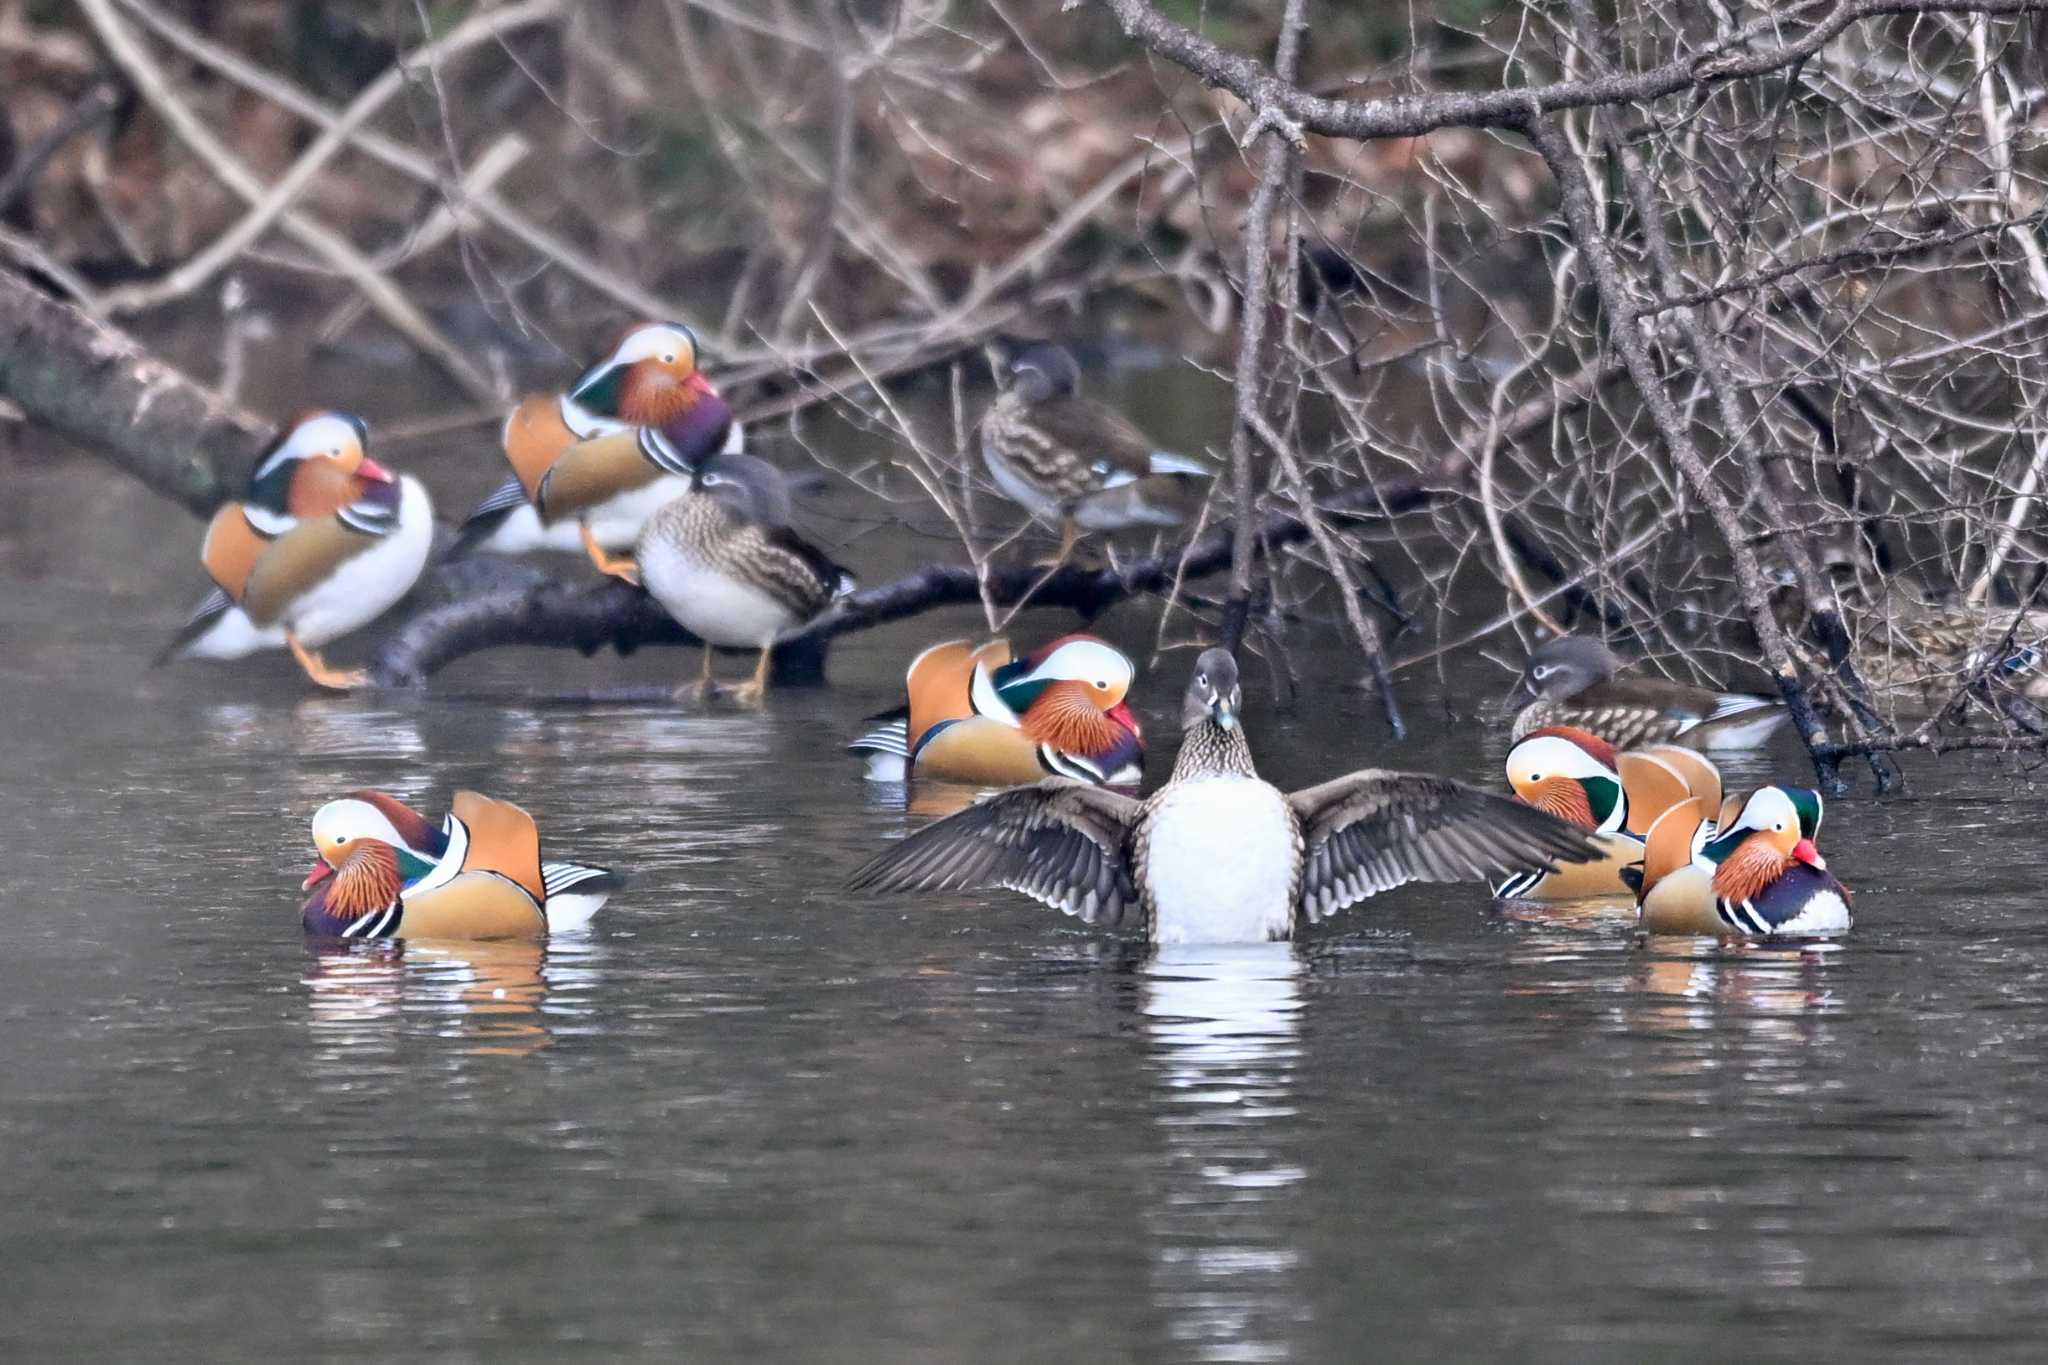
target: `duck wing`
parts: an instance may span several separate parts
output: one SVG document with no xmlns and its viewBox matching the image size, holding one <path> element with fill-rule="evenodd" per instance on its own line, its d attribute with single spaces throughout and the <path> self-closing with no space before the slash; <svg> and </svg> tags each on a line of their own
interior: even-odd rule
<svg viewBox="0 0 2048 1365">
<path fill-rule="evenodd" d="M 847 882 L 851 891 L 950 891 L 999 887 L 1014 890 L 1092 924 L 1121 925 L 1140 905 L 1127 854 L 1129 837 L 1143 807 L 1137 799 L 1066 779 L 1050 779 L 997 794 L 916 832 L 858 869 Z"/>
<path fill-rule="evenodd" d="M 1303 826 L 1306 854 L 1298 900 L 1309 920 L 1317 922 L 1367 897 L 1411 881 L 1462 881 L 1534 870 L 1553 872 L 1562 862 L 1583 863 L 1605 855 L 1593 836 L 1536 808 L 1450 779 L 1431 775 L 1367 769 L 1291 794 L 1287 799 Z"/>
</svg>

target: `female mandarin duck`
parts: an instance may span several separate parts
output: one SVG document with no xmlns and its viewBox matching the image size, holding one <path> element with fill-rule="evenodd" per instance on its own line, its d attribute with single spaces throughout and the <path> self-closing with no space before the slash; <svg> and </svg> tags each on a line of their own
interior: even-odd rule
<svg viewBox="0 0 2048 1365">
<path fill-rule="evenodd" d="M 760 651 L 754 676 L 735 693 L 741 701 L 758 701 L 766 690 L 773 647 L 781 635 L 810 622 L 856 588 L 852 576 L 790 528 L 787 484 L 779 470 L 752 456 L 720 452 L 707 459 L 690 480 L 686 492 L 650 517 L 635 549 L 647 589 L 681 626 L 704 641 L 703 673 L 692 691 L 700 700 L 712 694 L 713 647 L 754 648 Z"/>
<path fill-rule="evenodd" d="M 1810 789 L 1767 785 L 1738 807 L 1724 807 L 1725 822 L 1718 828 L 1709 821 L 1703 801 L 1683 801 L 1660 816 L 1648 832 L 1643 865 L 1636 877 L 1640 926 L 1651 934 L 1738 937 L 1814 937 L 1840 934 L 1851 928 L 1850 893 L 1829 871 L 1815 844 L 1823 810 L 1820 794 Z"/>
<path fill-rule="evenodd" d="M 1073 633 L 1054 640 L 1026 658 L 1013 660 L 1008 642 L 999 638 L 977 647 L 963 639 L 932 646 L 913 659 L 906 676 L 907 707 L 879 718 L 890 722 L 849 745 L 850 751 L 868 754 L 870 780 L 900 782 L 911 776 L 979 785 L 1017 785 L 1055 774 L 1094 784 L 1133 784 L 1142 779 L 1143 744 L 1140 726 L 1124 702 L 1136 671 L 1128 657 L 1094 636 Z"/>
<path fill-rule="evenodd" d="M 367 456 L 367 428 L 359 418 L 340 412 L 314 412 L 286 429 L 260 459 L 251 477 L 247 500 L 222 506 L 209 525 L 201 561 L 216 585 L 155 662 L 177 657 L 238 658 L 264 649 L 289 648 L 309 677 L 322 686 L 344 689 L 363 685 L 363 672 L 331 669 L 317 653 L 322 646 L 369 623 L 403 597 L 423 572 L 431 545 L 433 524 L 430 500 L 416 478 L 394 476 Z"/>
<path fill-rule="evenodd" d="M 358 791 L 324 805 L 312 820 L 313 841 L 321 858 L 303 884 L 311 893 L 302 910 L 307 933 L 344 938 L 518 938 L 582 927 L 600 909 L 620 881 L 609 869 L 541 860 L 537 828 L 523 808 L 467 791 L 457 793 L 442 827 L 438 831 L 416 811 L 382 792 Z"/>
<path fill-rule="evenodd" d="M 1746 749 L 1761 745 L 1790 717 L 1782 701 L 1756 694 L 1717 692 L 1662 678 L 1618 678 L 1623 662 L 1601 641 L 1564 635 L 1533 650 L 1507 702 L 1513 714 L 1512 739 L 1518 741 L 1543 726 L 1565 725 L 1585 730 L 1620 748 L 1670 741 L 1697 750 Z"/>
<path fill-rule="evenodd" d="M 1702 756 L 1674 745 L 1622 753 L 1587 731 L 1549 726 L 1526 737 L 1509 752 L 1505 772 L 1516 797 L 1593 834 L 1605 854 L 1595 861 L 1561 867 L 1553 872 L 1530 872 L 1506 879 L 1493 887 L 1496 898 L 1545 901 L 1632 894 L 1622 872 L 1642 862 L 1645 833 L 1657 816 L 1677 802 L 1698 798 L 1718 806 L 1721 786 L 1718 770 Z"/>
<path fill-rule="evenodd" d="M 1019 348 L 1007 367 L 1011 386 L 993 404 L 981 422 L 981 449 L 989 472 L 1002 493 L 1044 523 L 1061 527 L 1060 562 L 1068 557 L 1081 531 L 1114 531 L 1136 526 L 1182 525 L 1200 504 L 1214 471 L 1197 461 L 1160 449 L 1124 416 L 1106 405 L 1079 397 L 1079 369 L 1070 353 L 1051 343 L 1032 343 Z"/>
<path fill-rule="evenodd" d="M 686 491 L 691 470 L 712 452 L 742 450 L 744 436 L 726 401 L 699 371 L 695 335 L 679 323 L 634 326 L 562 396 L 529 395 L 508 418 L 501 443 L 515 475 L 478 505 L 463 526 L 450 555 L 481 549 L 509 555 L 539 549 L 585 551 L 601 571 L 638 583 L 630 552 L 650 515 Z"/>
<path fill-rule="evenodd" d="M 909 891 L 1005 887 L 1093 923 L 1142 925 L 1152 941 L 1164 944 L 1276 941 L 1381 891 L 1415 880 L 1448 881 L 1592 860 L 1602 855 L 1592 836 L 1534 807 L 1436 776 L 1367 769 L 1288 795 L 1258 777 L 1239 720 L 1241 694 L 1235 661 L 1227 651 L 1213 648 L 1201 655 L 1183 702 L 1183 743 L 1169 782 L 1145 801 L 1061 777 L 1002 792 L 911 835 L 854 873 L 852 890 Z"/>
</svg>

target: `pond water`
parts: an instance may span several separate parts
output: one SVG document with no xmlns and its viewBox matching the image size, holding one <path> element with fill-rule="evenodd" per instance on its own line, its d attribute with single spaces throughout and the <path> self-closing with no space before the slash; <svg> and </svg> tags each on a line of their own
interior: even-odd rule
<svg viewBox="0 0 2048 1365">
<path fill-rule="evenodd" d="M 1407 888 L 1356 908 L 1301 944 L 1147 955 L 1007 894 L 852 901 L 837 889 L 854 865 L 922 820 L 838 751 L 893 696 L 909 652 L 970 618 L 917 622 L 841 642 L 828 689 L 777 693 L 760 713 L 525 701 L 527 693 L 678 678 L 695 659 L 658 649 L 628 661 L 516 652 L 467 662 L 420 697 L 310 698 L 286 661 L 148 671 L 145 661 L 195 589 L 197 525 L 112 479 L 21 471 L 6 512 L 0 600 L 0 826 L 9 874 L 0 897 L 0 1354 L 11 1360 L 764 1360 L 776 1362 L 1925 1359 L 2036 1360 L 2048 1321 L 2048 972 L 2041 792 L 2017 766 L 1912 762 L 1904 797 L 1833 802 L 1821 843 L 1858 895 L 1855 935 L 1826 951 L 1637 944 L 1622 912 L 1500 913 L 1477 886 Z M 634 880 L 586 933 L 537 946 L 307 946 L 296 922 L 311 810 L 360 784 L 435 807 L 469 784 L 531 807 L 556 854 L 627 868 Z M 1306 641 L 1304 694 L 1282 709 L 1252 667 L 1247 725 L 1266 774 L 1291 787 L 1377 761 L 1499 783 L 1500 738 L 1473 709 L 1509 679 L 1477 659 L 1453 663 L 1454 717 L 1419 672 L 1402 676 L 1415 735 L 1392 750 L 1336 646 Z M 1170 763 L 1184 652 L 1140 679 L 1155 782 Z M 118 553 L 81 557 L 60 529 L 85 513 Z M 1737 778 L 1804 773 L 1790 748 L 1734 768 Z M 1153 624 L 1130 609 L 1102 629 L 1142 654 Z"/>
</svg>

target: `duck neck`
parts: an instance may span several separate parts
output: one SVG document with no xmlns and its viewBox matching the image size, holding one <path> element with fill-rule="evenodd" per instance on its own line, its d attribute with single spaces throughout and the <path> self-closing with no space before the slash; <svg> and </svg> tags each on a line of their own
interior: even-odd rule
<svg viewBox="0 0 2048 1365">
<path fill-rule="evenodd" d="M 1720 863 L 1713 877 L 1713 890 L 1718 897 L 1736 904 L 1751 900 L 1776 881 L 1788 868 L 1790 860 L 1760 835 L 1752 834 Z"/>
<path fill-rule="evenodd" d="M 1206 717 L 1185 731 L 1171 780 L 1175 782 L 1204 777 L 1229 776 L 1253 778 L 1257 776 L 1249 746 L 1240 724 L 1227 729 Z"/>
<path fill-rule="evenodd" d="M 1123 729 L 1092 701 L 1081 684 L 1062 680 L 1047 687 L 1019 719 L 1022 730 L 1033 741 L 1063 752 L 1095 757 L 1116 748 L 1123 737 Z"/>
</svg>

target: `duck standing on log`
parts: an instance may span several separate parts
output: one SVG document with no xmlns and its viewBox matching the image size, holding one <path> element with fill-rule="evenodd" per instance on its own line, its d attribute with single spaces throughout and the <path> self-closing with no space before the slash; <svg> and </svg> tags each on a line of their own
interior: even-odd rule
<svg viewBox="0 0 2048 1365">
<path fill-rule="evenodd" d="M 562 395 L 529 395 L 507 419 L 501 445 L 514 474 L 471 512 L 450 552 L 451 558 L 477 550 L 511 555 L 535 550 L 584 551 L 602 572 L 638 583 L 637 570 L 630 554 L 649 516 L 688 490 L 690 471 L 715 451 L 740 452 L 745 438 L 726 401 L 699 370 L 696 335 L 680 323 L 634 325 Z"/>
<path fill-rule="evenodd" d="M 239 658 L 264 650 L 288 648 L 313 683 L 341 691 L 365 685 L 365 672 L 332 668 L 318 653 L 323 646 L 371 622 L 406 595 L 425 567 L 433 535 L 432 505 L 424 488 L 415 478 L 394 476 L 367 455 L 368 430 L 361 418 L 337 411 L 317 411 L 289 425 L 257 461 L 246 500 L 223 505 L 211 521 L 200 553 L 215 587 L 156 659 L 158 665 L 175 658 Z"/>
<path fill-rule="evenodd" d="M 703 672 L 695 685 L 679 689 L 678 696 L 707 700 L 714 692 L 713 647 L 758 649 L 759 657 L 753 677 L 735 691 L 737 701 L 757 703 L 766 691 L 774 646 L 782 636 L 814 620 L 856 588 L 852 575 L 791 529 L 787 483 L 778 469 L 750 455 L 718 453 L 708 459 L 693 473 L 684 493 L 650 517 L 635 548 L 646 589 L 681 626 L 704 642 Z"/>
<path fill-rule="evenodd" d="M 1185 524 L 1200 506 L 1215 472 L 1200 461 L 1162 449 L 1113 407 L 1080 396 L 1080 372 L 1070 352 L 1050 342 L 1031 342 L 1016 349 L 1007 366 L 1009 386 L 981 419 L 981 453 L 999 491 L 1040 521 L 1060 529 L 1062 540 L 1055 564 L 1066 561 L 1082 532 Z"/>
</svg>

